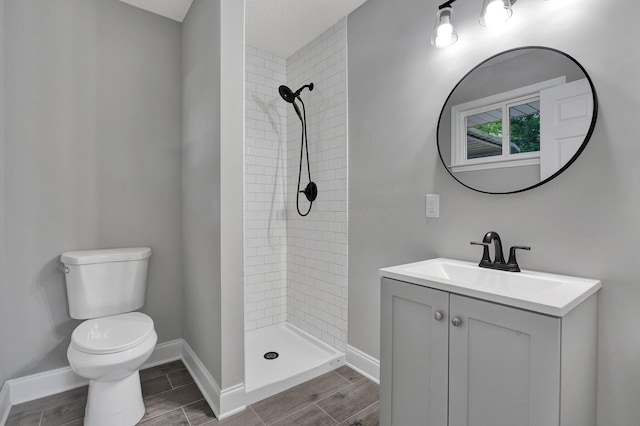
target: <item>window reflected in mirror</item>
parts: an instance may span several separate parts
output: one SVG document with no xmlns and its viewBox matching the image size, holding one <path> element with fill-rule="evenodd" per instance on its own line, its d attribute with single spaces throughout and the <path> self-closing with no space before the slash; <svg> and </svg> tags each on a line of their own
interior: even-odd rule
<svg viewBox="0 0 640 426">
<path fill-rule="evenodd" d="M 484 61 L 468 72 L 452 90 L 443 106 L 438 124 L 438 149 L 442 163 L 456 180 L 474 190 L 491 193 L 507 193 L 518 192 L 535 187 L 557 176 L 577 158 L 591 136 L 597 115 L 597 102 L 592 82 L 582 66 L 569 56 L 554 49 L 542 47 L 525 47 L 503 52 Z"/>
<path fill-rule="evenodd" d="M 495 109 L 466 116 L 466 159 L 475 159 L 502 155 L 502 118 L 503 114 L 501 109 Z"/>
<path fill-rule="evenodd" d="M 510 138 L 511 154 L 540 151 L 540 102 L 538 97 L 535 100 L 509 107 L 509 124 Z"/>
</svg>

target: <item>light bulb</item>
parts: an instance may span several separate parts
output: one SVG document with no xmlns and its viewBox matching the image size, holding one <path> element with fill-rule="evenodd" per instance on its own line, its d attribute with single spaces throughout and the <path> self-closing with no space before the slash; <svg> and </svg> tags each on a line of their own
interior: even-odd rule
<svg viewBox="0 0 640 426">
<path fill-rule="evenodd" d="M 503 0 L 491 0 L 487 5 L 482 16 L 480 20 L 483 25 L 488 26 L 493 26 L 504 22 L 510 18 L 512 12 L 510 8 L 505 6 Z"/>
<path fill-rule="evenodd" d="M 431 44 L 435 47 L 439 48 L 446 47 L 453 44 L 457 41 L 457 35 L 451 20 L 453 10 L 450 8 L 445 8 L 438 12 L 434 29 L 432 33 Z"/>
<path fill-rule="evenodd" d="M 443 22 L 437 27 L 436 43 L 438 47 L 442 47 L 447 46 L 452 43 L 453 33 L 453 27 L 449 21 L 449 17 L 444 17 Z"/>
</svg>

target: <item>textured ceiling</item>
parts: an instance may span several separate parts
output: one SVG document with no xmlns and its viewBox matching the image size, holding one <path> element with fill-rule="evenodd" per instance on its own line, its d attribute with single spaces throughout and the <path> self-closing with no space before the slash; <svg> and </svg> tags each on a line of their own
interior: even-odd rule
<svg viewBox="0 0 640 426">
<path fill-rule="evenodd" d="M 145 10 L 152 12 L 179 22 L 183 21 L 191 5 L 193 0 L 120 0 L 120 1 Z"/>
<path fill-rule="evenodd" d="M 282 57 L 287 58 L 314 39 L 331 26 L 363 4 L 367 0 L 246 0 L 246 21 L 245 26 L 246 44 L 264 50 Z"/>
</svg>

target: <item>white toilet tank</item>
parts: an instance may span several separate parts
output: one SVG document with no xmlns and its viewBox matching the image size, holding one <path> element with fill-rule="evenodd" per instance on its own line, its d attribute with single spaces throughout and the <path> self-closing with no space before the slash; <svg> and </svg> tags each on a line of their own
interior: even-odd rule
<svg viewBox="0 0 640 426">
<path fill-rule="evenodd" d="M 60 258 L 65 267 L 65 273 L 70 316 L 76 319 L 89 319 L 129 312 L 137 310 L 144 305 L 149 259 L 151 255 L 151 249 L 147 247 L 74 251 L 63 253 Z"/>
</svg>

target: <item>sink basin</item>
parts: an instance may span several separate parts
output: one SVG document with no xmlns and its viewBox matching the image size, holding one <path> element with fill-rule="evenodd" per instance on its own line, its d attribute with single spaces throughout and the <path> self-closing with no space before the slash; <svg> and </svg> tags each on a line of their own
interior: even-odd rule
<svg viewBox="0 0 640 426">
<path fill-rule="evenodd" d="M 600 281 L 596 280 L 524 270 L 517 273 L 481 268 L 475 263 L 449 259 L 439 258 L 425 261 L 379 269 L 380 276 L 395 279 L 446 291 L 478 298 L 555 316 L 563 316 L 580 303 L 598 290 L 601 286 Z"/>
<path fill-rule="evenodd" d="M 532 274 L 527 272 L 515 273 L 481 268 L 475 264 L 469 264 L 461 262 L 456 262 L 445 259 L 438 259 L 437 261 L 422 264 L 407 268 L 408 272 L 427 276 L 436 277 L 443 281 L 463 283 L 478 289 L 491 289 L 504 292 L 516 291 L 520 294 L 526 294 L 535 295 L 545 292 L 557 290 L 564 282 L 560 277 L 556 278 Z"/>
</svg>

